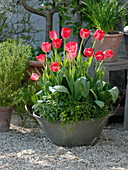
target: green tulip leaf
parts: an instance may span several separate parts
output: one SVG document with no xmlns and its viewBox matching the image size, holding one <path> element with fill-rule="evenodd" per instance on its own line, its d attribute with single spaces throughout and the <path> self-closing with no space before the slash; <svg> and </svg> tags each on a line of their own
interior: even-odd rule
<svg viewBox="0 0 128 170">
<path fill-rule="evenodd" d="M 105 104 L 103 101 L 97 100 L 94 102 L 101 108 L 103 108 Z"/>
<path fill-rule="evenodd" d="M 52 93 L 57 92 L 62 92 L 70 94 L 69 93 L 69 92 L 67 88 L 65 86 L 61 85 L 57 85 L 53 87 L 49 86 L 49 89 Z"/>
<path fill-rule="evenodd" d="M 80 96 L 82 85 L 81 87 L 80 78 L 78 78 L 74 83 L 74 95 L 75 99 L 78 99 L 79 94 Z"/>
<path fill-rule="evenodd" d="M 115 102 L 117 99 L 119 95 L 119 91 L 117 87 L 115 86 L 109 90 L 107 91 L 111 94 L 113 102 Z"/>
<path fill-rule="evenodd" d="M 90 83 L 91 82 L 87 81 L 86 77 L 81 77 L 81 82 L 83 86 L 81 92 L 82 96 L 86 98 L 89 93 L 90 85 Z"/>
</svg>

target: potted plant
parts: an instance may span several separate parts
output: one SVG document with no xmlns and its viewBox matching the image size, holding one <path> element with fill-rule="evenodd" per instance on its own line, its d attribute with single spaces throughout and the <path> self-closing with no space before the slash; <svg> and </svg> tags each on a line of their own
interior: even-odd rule
<svg viewBox="0 0 128 170">
<path fill-rule="evenodd" d="M 82 0 L 83 4 L 82 13 L 85 19 L 85 23 L 86 21 L 88 23 L 88 27 L 90 27 L 94 29 L 99 29 L 103 30 L 106 34 L 104 38 L 96 44 L 95 48 L 96 52 L 98 50 L 104 50 L 107 48 L 111 48 L 114 53 L 113 57 L 106 61 L 113 61 L 117 60 L 116 56 L 117 56 L 121 40 L 122 40 L 123 33 L 119 31 L 118 30 L 118 24 L 122 24 L 121 23 L 126 14 L 126 3 L 123 3 L 118 0 L 93 0 L 87 1 L 89 0 Z M 94 39 L 93 40 L 94 42 Z"/>
<path fill-rule="evenodd" d="M 55 39 L 52 39 L 52 43 L 46 42 L 42 42 L 42 49 L 46 54 L 39 59 L 43 66 L 45 61 L 45 67 L 43 75 L 32 73 L 30 79 L 37 81 L 40 91 L 36 93 L 33 97 L 34 106 L 32 106 L 33 114 L 38 121 L 44 129 L 49 139 L 54 143 L 58 145 L 67 146 L 93 145 L 97 142 L 104 125 L 110 114 L 112 110 L 112 103 L 114 103 L 118 97 L 118 88 L 113 86 L 110 90 L 109 83 L 104 81 L 105 68 L 102 67 L 102 64 L 105 58 L 109 58 L 112 57 L 113 53 L 110 49 L 105 50 L 104 52 L 100 51 L 94 52 L 94 47 L 95 43 L 104 37 L 104 32 L 100 30 L 97 30 L 94 35 L 95 40 L 94 44 L 92 48 L 85 48 L 83 52 L 84 56 L 81 53 L 82 45 L 85 39 L 90 35 L 90 30 L 82 28 L 80 31 L 80 36 L 82 39 L 79 50 L 78 49 L 78 44 L 74 41 L 66 43 L 66 39 L 70 37 L 71 30 L 68 28 L 62 28 L 61 35 L 64 40 L 64 48 L 63 52 L 58 53 L 58 49 L 62 46 L 62 39 L 55 37 Z M 91 66 L 93 58 L 97 61 L 97 65 L 94 73 L 94 77 L 89 76 L 89 70 Z M 46 52 L 51 52 L 51 55 L 48 57 Z M 53 32 L 53 36 L 56 31 Z M 53 46 L 53 52 L 51 49 Z M 50 35 L 51 38 L 51 32 Z"/>
<path fill-rule="evenodd" d="M 17 95 L 17 91 L 21 88 L 20 85 L 23 80 L 24 76 L 24 74 L 28 65 L 28 58 L 31 54 L 31 51 L 29 46 L 24 44 L 22 40 L 13 40 L 9 39 L 4 42 L 0 43 L 0 131 L 5 131 L 9 130 L 10 123 L 12 110 L 15 103 L 14 102 L 15 95 Z"/>
</svg>

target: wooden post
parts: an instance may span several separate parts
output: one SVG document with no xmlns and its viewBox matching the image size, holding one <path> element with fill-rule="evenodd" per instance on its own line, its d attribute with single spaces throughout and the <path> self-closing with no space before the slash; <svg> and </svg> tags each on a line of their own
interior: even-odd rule
<svg viewBox="0 0 128 170">
<path fill-rule="evenodd" d="M 125 102 L 125 106 L 124 119 L 124 127 L 127 131 L 128 129 L 128 86 L 127 84 L 126 91 L 126 95 Z"/>
</svg>

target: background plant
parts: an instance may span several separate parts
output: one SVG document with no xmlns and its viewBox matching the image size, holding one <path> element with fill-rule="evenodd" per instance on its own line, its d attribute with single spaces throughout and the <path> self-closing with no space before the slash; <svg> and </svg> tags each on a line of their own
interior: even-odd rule
<svg viewBox="0 0 128 170">
<path fill-rule="evenodd" d="M 15 93 L 14 95 L 13 102 L 15 106 L 15 113 L 17 113 L 21 117 L 23 121 L 25 120 L 26 116 L 23 115 L 26 113 L 25 106 L 26 104 L 28 107 L 32 107 L 33 103 L 32 100 L 32 96 L 34 96 L 34 95 L 37 91 L 38 89 L 35 83 L 31 83 L 28 79 L 27 81 L 21 84 L 23 85 L 19 88 L 18 89 Z"/>
<path fill-rule="evenodd" d="M 83 4 L 82 13 L 85 19 L 85 21 L 87 21 L 89 25 L 88 26 L 96 29 L 100 29 L 107 33 L 114 32 L 112 31 L 116 30 L 117 24 L 121 22 L 124 18 L 126 14 L 126 3 L 120 3 L 120 1 L 118 0 L 94 0 L 87 1 L 89 0 L 82 0 Z"/>
<path fill-rule="evenodd" d="M 53 28 L 52 29 L 53 21 L 53 15 L 57 12 L 60 18 L 60 23 L 62 27 L 65 24 L 69 26 L 70 25 L 74 30 L 77 34 L 81 27 L 81 17 L 79 11 L 80 0 L 60 0 L 51 0 L 53 1 L 45 0 L 38 0 L 36 4 L 38 5 L 38 7 L 36 6 L 29 5 L 26 0 L 21 0 L 22 4 L 26 10 L 27 10 L 32 13 L 39 15 L 45 18 L 46 20 L 46 34 L 45 40 L 48 41 L 49 41 L 49 30 L 50 32 Z M 71 13 L 74 16 L 75 13 L 77 16 L 77 21 L 73 21 L 72 23 Z"/>
<path fill-rule="evenodd" d="M 11 105 L 15 104 L 13 102 L 14 96 L 20 87 L 21 83 L 23 80 L 25 75 L 26 69 L 28 66 L 28 58 L 31 54 L 31 50 L 29 45 L 24 44 L 22 40 L 14 40 L 8 39 L 7 41 L 3 42 L 0 43 L 0 105 L 2 106 Z"/>
<path fill-rule="evenodd" d="M 6 40 L 8 38 L 17 38 L 15 37 L 21 38 L 28 43 L 33 42 L 34 45 L 38 40 L 35 39 L 35 38 L 38 32 L 42 31 L 34 28 L 31 19 L 32 18 L 30 13 L 24 10 L 23 6 L 21 4 L 20 0 L 13 1 L 11 0 L 0 0 L 0 9 L 1 7 L 0 14 L 0 42 L 2 42 Z"/>
</svg>

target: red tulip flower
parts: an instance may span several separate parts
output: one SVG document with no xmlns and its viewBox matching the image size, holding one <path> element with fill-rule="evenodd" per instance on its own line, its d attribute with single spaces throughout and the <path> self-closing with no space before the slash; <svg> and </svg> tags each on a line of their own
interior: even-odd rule
<svg viewBox="0 0 128 170">
<path fill-rule="evenodd" d="M 105 56 L 102 51 L 97 51 L 94 55 L 95 59 L 98 60 L 104 60 Z"/>
<path fill-rule="evenodd" d="M 50 70 L 53 72 L 58 72 L 60 70 L 60 66 L 58 62 L 55 62 L 50 65 Z"/>
<path fill-rule="evenodd" d="M 70 51 L 70 53 L 68 53 L 66 57 L 68 61 L 72 61 L 76 56 L 77 53 L 74 51 Z"/>
<path fill-rule="evenodd" d="M 93 35 L 96 40 L 101 40 L 104 36 L 104 32 L 103 31 L 98 29 L 98 30 L 95 31 L 94 35 Z"/>
<path fill-rule="evenodd" d="M 51 40 L 59 38 L 58 37 L 58 33 L 54 30 L 53 30 L 49 32 L 49 35 Z"/>
<path fill-rule="evenodd" d="M 74 52 L 78 51 L 77 50 L 77 46 L 78 46 L 76 42 L 72 41 L 70 42 L 69 42 L 64 46 L 66 47 L 64 47 L 67 53 Z"/>
<path fill-rule="evenodd" d="M 83 52 L 83 54 L 87 57 L 91 57 L 94 53 L 93 48 L 85 48 Z"/>
<path fill-rule="evenodd" d="M 53 40 L 52 41 L 52 46 L 56 49 L 60 48 L 62 44 L 62 39 L 55 39 Z"/>
<path fill-rule="evenodd" d="M 46 57 L 46 55 L 45 54 L 41 54 L 38 56 L 36 56 L 36 59 L 39 61 L 37 62 L 43 63 L 45 61 Z"/>
<path fill-rule="evenodd" d="M 35 80 L 35 81 L 39 79 L 39 75 L 35 73 L 32 73 L 32 74 L 30 78 L 31 80 Z"/>
<path fill-rule="evenodd" d="M 110 49 L 108 49 L 103 52 L 103 53 L 105 57 L 105 58 L 109 59 L 110 58 L 114 55 L 113 51 Z"/>
<path fill-rule="evenodd" d="M 67 28 L 62 28 L 61 33 L 61 37 L 64 39 L 68 39 L 69 38 L 71 33 L 71 29 Z"/>
<path fill-rule="evenodd" d="M 45 53 L 50 51 L 51 49 L 51 43 L 47 42 L 43 42 L 42 45 L 42 51 L 45 52 Z"/>
<path fill-rule="evenodd" d="M 82 28 L 80 31 L 80 37 L 83 39 L 87 38 L 90 34 L 90 31 L 87 29 Z"/>
</svg>

